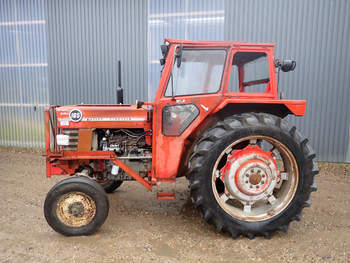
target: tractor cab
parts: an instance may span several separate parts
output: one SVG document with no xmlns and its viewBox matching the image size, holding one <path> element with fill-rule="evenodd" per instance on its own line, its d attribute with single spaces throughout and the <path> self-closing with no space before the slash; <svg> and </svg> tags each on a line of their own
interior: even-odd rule
<svg viewBox="0 0 350 263">
<path fill-rule="evenodd" d="M 191 147 L 184 147 L 186 140 L 190 145 L 198 139 L 199 134 L 214 122 L 233 114 L 249 111 L 255 111 L 271 113 L 283 117 L 289 114 L 303 115 L 306 101 L 287 101 L 278 99 L 278 95 L 276 79 L 276 67 L 274 59 L 274 44 L 257 44 L 240 42 L 198 41 L 186 41 L 170 39 L 166 39 L 165 44 L 161 46 L 163 56 L 160 62 L 164 65 L 154 104 L 153 131 L 153 158 L 163 164 L 163 166 L 153 166 L 156 179 L 164 181 L 177 177 L 182 176 L 188 164 L 180 160 L 186 160 L 191 151 Z"/>
</svg>

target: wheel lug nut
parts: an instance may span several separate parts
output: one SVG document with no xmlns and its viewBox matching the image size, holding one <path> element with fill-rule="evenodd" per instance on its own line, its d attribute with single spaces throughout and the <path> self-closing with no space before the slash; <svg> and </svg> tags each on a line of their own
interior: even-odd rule
<svg viewBox="0 0 350 263">
<path fill-rule="evenodd" d="M 248 184 L 248 181 L 245 181 L 246 184 Z"/>
</svg>

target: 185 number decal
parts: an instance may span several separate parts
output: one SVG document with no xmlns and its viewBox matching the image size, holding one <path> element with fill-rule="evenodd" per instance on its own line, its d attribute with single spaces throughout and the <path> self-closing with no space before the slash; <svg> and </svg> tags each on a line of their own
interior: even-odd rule
<svg viewBox="0 0 350 263">
<path fill-rule="evenodd" d="M 78 109 L 74 109 L 69 113 L 69 117 L 71 121 L 75 122 L 79 122 L 82 118 L 82 112 Z"/>
</svg>

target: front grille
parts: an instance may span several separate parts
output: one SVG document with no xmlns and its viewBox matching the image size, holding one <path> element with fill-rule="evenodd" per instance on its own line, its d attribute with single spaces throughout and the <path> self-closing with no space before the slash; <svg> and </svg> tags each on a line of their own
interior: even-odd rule
<svg viewBox="0 0 350 263">
<path fill-rule="evenodd" d="M 78 129 L 63 129 L 63 134 L 68 135 L 69 135 L 69 145 L 63 147 L 63 151 L 77 151 L 78 141 Z"/>
</svg>

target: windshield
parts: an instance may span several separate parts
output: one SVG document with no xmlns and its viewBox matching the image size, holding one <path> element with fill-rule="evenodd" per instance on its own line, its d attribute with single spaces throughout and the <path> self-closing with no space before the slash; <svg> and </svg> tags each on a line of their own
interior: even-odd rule
<svg viewBox="0 0 350 263">
<path fill-rule="evenodd" d="M 175 61 L 165 94 L 165 96 L 176 96 L 211 93 L 216 93 L 220 88 L 221 80 L 223 73 L 226 56 L 226 50 L 216 50 L 182 49 L 181 65 L 178 68 Z M 173 94 L 172 94 L 172 84 L 173 86 Z"/>
</svg>

